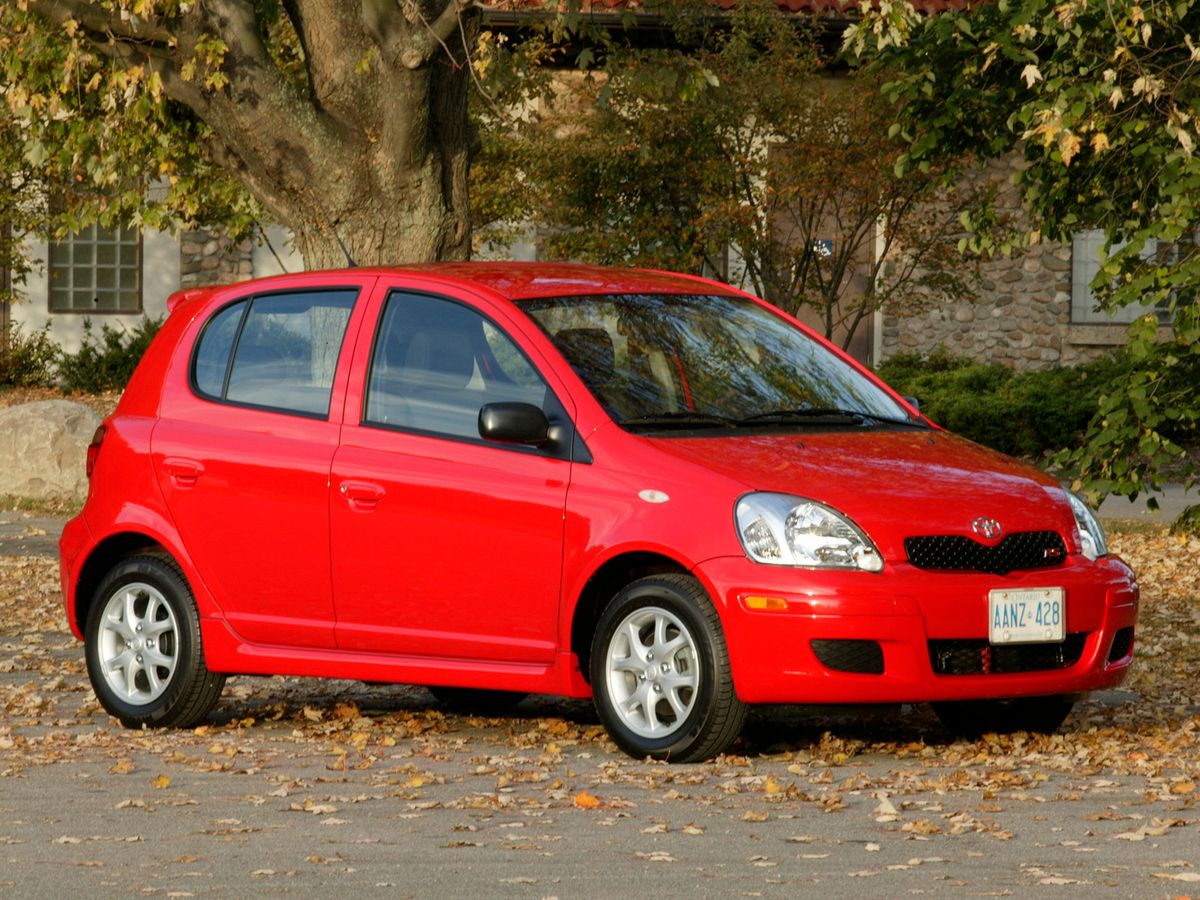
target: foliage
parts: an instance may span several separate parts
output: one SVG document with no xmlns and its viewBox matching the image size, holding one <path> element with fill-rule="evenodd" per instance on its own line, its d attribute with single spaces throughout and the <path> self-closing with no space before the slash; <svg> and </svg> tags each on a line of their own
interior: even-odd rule
<svg viewBox="0 0 1200 900">
<path fill-rule="evenodd" d="M 1064 367 L 1038 371 L 1016 372 L 1004 365 L 984 364 L 940 350 L 930 355 L 908 354 L 890 358 L 880 365 L 877 373 L 900 393 L 918 398 L 923 413 L 943 427 L 1001 452 L 1029 457 L 1040 457 L 1050 452 L 1075 446 L 1088 427 L 1100 392 L 1115 376 L 1128 370 L 1128 361 L 1121 355 L 1075 368 Z"/>
<path fill-rule="evenodd" d="M 478 16 L 469 0 L 415 0 L 401 4 L 370 1 L 351 8 L 336 0 L 196 3 L 168 0 L 7 0 L 0 7 L 0 125 L 16 132 L 25 163 L 57 198 L 46 230 L 62 233 L 98 219 L 106 225 L 118 219 L 157 227 L 216 221 L 240 236 L 265 214 L 291 229 L 309 265 L 344 262 L 343 241 L 361 262 L 390 262 L 464 256 L 469 240 L 465 178 L 471 142 L 466 113 L 467 68 L 462 64 L 474 40 Z"/>
<path fill-rule="evenodd" d="M 1165 466 L 1177 464 L 1184 454 L 1166 431 L 1195 433 L 1200 412 L 1200 307 L 1193 303 L 1200 277 L 1196 237 L 1200 222 L 1200 77 L 1200 49 L 1193 38 L 1200 26 L 1200 4 L 1187 0 L 1171 3 L 1087 3 L 1083 0 L 1000 0 L 934 16 L 918 17 L 909 2 L 888 0 L 847 32 L 847 46 L 892 75 L 886 91 L 903 106 L 896 130 L 908 146 L 896 163 L 897 172 L 931 171 L 966 152 L 988 157 L 1018 151 L 1028 164 L 1020 176 L 1025 203 L 1038 229 L 1026 238 L 1066 240 L 1079 228 L 1103 229 L 1108 247 L 1092 289 L 1110 305 L 1161 304 L 1174 319 L 1174 336 L 1158 345 L 1153 322 L 1139 322 L 1131 331 L 1131 366 L 1105 391 L 1084 443 L 1072 457 L 1093 497 L 1112 492 L 1132 496 L 1161 484 Z M 964 243 L 977 250 L 1012 249 L 983 227 L 988 210 L 963 220 L 974 231 Z"/>
<path fill-rule="evenodd" d="M 0 122 L 6 133 L 7 170 L 19 170 L 28 201 L 23 222 L 26 232 L 58 237 L 97 221 L 108 227 L 120 222 L 163 228 L 200 221 L 224 223 L 237 235 L 246 234 L 260 211 L 230 173 L 210 163 L 202 146 L 210 131 L 184 107 L 164 94 L 162 79 L 145 66 L 125 68 L 88 47 L 89 31 L 75 18 L 56 26 L 26 12 L 24 3 L 0 5 Z M 154 190 L 147 190 L 147 173 L 157 180 Z M 94 16 L 107 14 L 98 7 Z"/>
<path fill-rule="evenodd" d="M 84 321 L 84 338 L 80 349 L 73 353 L 62 353 L 57 367 L 60 384 L 68 391 L 94 393 L 109 390 L 122 390 L 128 382 L 147 347 L 161 325 L 161 321 L 145 318 L 131 331 L 104 324 L 98 339 L 95 335 L 90 319 Z"/>
<path fill-rule="evenodd" d="M 1061 461 L 1078 465 L 1080 473 L 1076 487 L 1086 490 L 1093 502 L 1109 492 L 1135 497 L 1140 493 L 1159 489 L 1167 473 L 1195 473 L 1182 444 L 1200 439 L 1200 400 L 1197 389 L 1200 376 L 1200 307 L 1183 310 L 1175 323 L 1173 339 L 1161 343 L 1156 340 L 1157 322 L 1153 316 L 1143 317 L 1132 325 L 1129 352 L 1133 364 L 1110 382 L 1099 397 L 1099 406 L 1080 447 Z M 1152 507 L 1157 504 L 1152 497 L 1148 502 Z"/>
<path fill-rule="evenodd" d="M 1170 529 L 1173 534 L 1188 534 L 1200 536 L 1200 505 L 1193 505 L 1188 507 L 1176 518 Z"/>
<path fill-rule="evenodd" d="M 0 335 L 0 386 L 13 387 L 44 387 L 52 385 L 59 349 L 50 337 L 48 325 L 28 336 L 22 335 L 19 324 L 11 323 L 7 335 Z"/>
<path fill-rule="evenodd" d="M 836 333 L 847 343 L 860 321 L 882 304 L 903 305 L 965 295 L 973 282 L 969 267 L 954 253 L 962 207 L 978 199 L 965 193 L 936 196 L 934 174 L 893 175 L 896 150 L 886 135 L 893 108 L 869 83 L 828 78 L 816 39 L 797 19 L 776 16 L 774 3 L 746 2 L 719 26 L 687 14 L 667 14 L 680 47 L 668 49 L 606 48 L 602 64 L 587 73 L 561 79 L 558 91 L 545 89 L 526 117 L 495 137 L 495 152 L 475 186 L 509 206 L 509 218 L 532 218 L 548 226 L 545 242 L 551 256 L 723 275 L 793 312 L 805 307 L 816 310 L 828 335 Z M 725 253 L 732 246 L 738 257 L 726 266 Z"/>
</svg>

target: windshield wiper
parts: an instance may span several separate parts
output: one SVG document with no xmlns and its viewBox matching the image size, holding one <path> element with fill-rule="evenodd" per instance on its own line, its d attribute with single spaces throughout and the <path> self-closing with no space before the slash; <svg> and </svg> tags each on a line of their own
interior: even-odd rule
<svg viewBox="0 0 1200 900">
<path fill-rule="evenodd" d="M 916 427 L 920 427 L 922 423 L 911 419 L 892 418 L 862 411 L 835 407 L 810 407 L 802 408 L 773 410 L 745 417 L 739 420 L 740 424 L 763 423 L 784 423 L 808 421 L 815 419 L 836 420 L 861 424 L 873 423 L 902 425 Z"/>
<path fill-rule="evenodd" d="M 655 414 L 626 418 L 619 423 L 623 426 L 643 426 L 673 428 L 708 427 L 736 427 L 740 424 L 739 420 L 717 415 L 693 412 L 664 412 Z"/>
</svg>

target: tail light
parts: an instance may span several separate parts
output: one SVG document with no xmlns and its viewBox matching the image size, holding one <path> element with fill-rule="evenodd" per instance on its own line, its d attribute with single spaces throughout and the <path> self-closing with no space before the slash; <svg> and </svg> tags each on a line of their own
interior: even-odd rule
<svg viewBox="0 0 1200 900">
<path fill-rule="evenodd" d="M 87 449 L 86 460 L 86 476 L 91 479 L 107 429 L 106 425 L 102 424 L 97 428 Z"/>
</svg>

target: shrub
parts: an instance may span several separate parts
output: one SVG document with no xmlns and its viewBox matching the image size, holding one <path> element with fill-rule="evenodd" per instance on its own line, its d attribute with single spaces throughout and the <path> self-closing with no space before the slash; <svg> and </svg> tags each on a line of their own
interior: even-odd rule
<svg viewBox="0 0 1200 900">
<path fill-rule="evenodd" d="M 83 342 L 78 352 L 61 354 L 58 371 L 60 383 L 66 390 L 89 393 L 124 389 L 146 349 L 161 325 L 161 321 L 144 318 L 131 332 L 104 324 L 97 340 L 90 320 L 85 320 Z"/>
<path fill-rule="evenodd" d="M 49 337 L 49 324 L 28 336 L 22 335 L 18 324 L 12 322 L 6 335 L 0 333 L 0 386 L 25 387 L 46 387 L 54 384 L 59 348 Z"/>
<path fill-rule="evenodd" d="M 1076 444 L 1095 413 L 1099 391 L 1128 365 L 1122 354 L 1074 368 L 1063 367 L 1019 373 L 999 364 L 983 364 L 939 350 L 928 356 L 909 354 L 887 360 L 878 368 L 878 374 L 900 393 L 920 399 L 922 412 L 943 427 L 1004 453 L 1033 457 Z"/>
</svg>

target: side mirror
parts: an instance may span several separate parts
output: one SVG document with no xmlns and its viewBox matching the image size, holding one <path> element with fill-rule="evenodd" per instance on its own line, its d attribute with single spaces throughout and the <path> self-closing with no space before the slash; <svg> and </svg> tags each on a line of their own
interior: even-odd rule
<svg viewBox="0 0 1200 900">
<path fill-rule="evenodd" d="M 518 402 L 496 402 L 484 405 L 480 410 L 478 420 L 478 430 L 481 437 L 487 440 L 528 445 L 542 445 L 549 441 L 550 424 L 543 410 L 531 404 Z"/>
<path fill-rule="evenodd" d="M 915 410 L 920 411 L 920 401 L 914 396 L 904 395 L 903 399 L 907 401 Z"/>
</svg>

